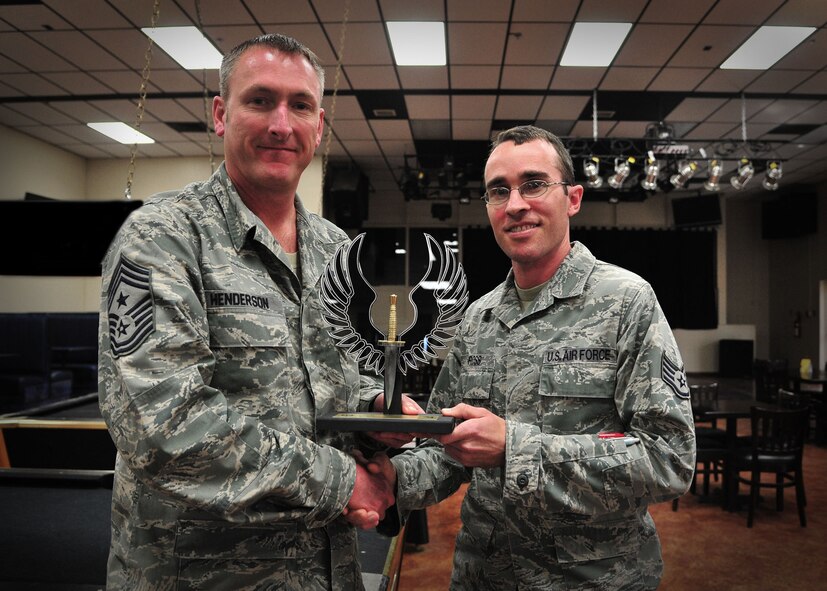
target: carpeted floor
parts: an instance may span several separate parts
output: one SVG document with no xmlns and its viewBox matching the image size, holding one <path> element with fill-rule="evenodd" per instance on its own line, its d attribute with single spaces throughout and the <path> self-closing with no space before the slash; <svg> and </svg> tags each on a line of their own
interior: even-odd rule
<svg viewBox="0 0 827 591">
<path fill-rule="evenodd" d="M 670 502 L 649 507 L 661 537 L 665 569 L 660 589 L 667 591 L 781 591 L 827 589 L 827 448 L 807 444 L 804 457 L 808 526 L 800 528 L 793 489 L 786 489 L 784 512 L 776 512 L 773 493 L 768 491 L 758 508 L 752 529 L 746 527 L 746 508 L 737 512 L 726 512 L 715 502 L 701 502 L 697 496 L 687 495 L 680 500 L 678 511 L 674 513 Z M 427 512 L 429 542 L 417 547 L 407 545 L 403 558 L 398 591 L 440 591 L 448 588 L 455 537 L 459 524 L 459 508 L 465 488 Z M 739 421 L 739 432 L 748 431 L 748 420 Z M 742 394 L 734 387 L 727 389 L 738 397 Z M 713 492 L 720 483 L 713 483 Z"/>
</svg>

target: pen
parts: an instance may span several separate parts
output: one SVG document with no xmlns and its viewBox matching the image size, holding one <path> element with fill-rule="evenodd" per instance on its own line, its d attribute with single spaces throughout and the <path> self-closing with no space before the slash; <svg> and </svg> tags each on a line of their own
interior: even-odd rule
<svg viewBox="0 0 827 591">
<path fill-rule="evenodd" d="M 619 432 L 602 432 L 597 434 L 600 439 L 616 439 L 623 438 L 624 442 L 627 446 L 639 443 L 639 438 L 632 436 Z"/>
</svg>

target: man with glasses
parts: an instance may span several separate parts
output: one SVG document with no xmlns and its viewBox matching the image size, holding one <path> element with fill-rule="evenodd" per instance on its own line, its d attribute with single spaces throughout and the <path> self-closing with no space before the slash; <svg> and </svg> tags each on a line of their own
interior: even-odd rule
<svg viewBox="0 0 827 591">
<path fill-rule="evenodd" d="M 635 274 L 596 259 L 583 244 L 570 242 L 569 221 L 580 209 L 584 187 L 575 183 L 572 159 L 557 136 L 530 125 L 503 131 L 495 141 L 484 171 L 486 209 L 497 242 L 513 263 L 505 282 L 470 306 L 430 397 L 428 410 L 457 418 L 455 430 L 369 468 L 397 481 L 397 507 L 404 512 L 437 503 L 470 481 L 461 510 L 462 526 L 457 536 L 451 590 L 568 589 L 631 590 L 657 588 L 663 570 L 659 540 L 647 506 L 683 495 L 690 483 L 696 459 L 693 422 L 683 364 L 672 333 L 650 285 Z"/>
</svg>

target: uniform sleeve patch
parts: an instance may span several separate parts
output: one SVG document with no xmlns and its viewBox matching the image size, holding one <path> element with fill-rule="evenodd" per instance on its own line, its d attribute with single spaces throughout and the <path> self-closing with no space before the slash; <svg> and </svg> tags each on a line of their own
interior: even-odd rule
<svg viewBox="0 0 827 591">
<path fill-rule="evenodd" d="M 113 274 L 108 293 L 108 321 L 111 351 L 116 358 L 130 354 L 137 350 L 155 330 L 153 298 L 150 281 L 151 275 L 150 269 L 136 264 L 121 256 L 117 266 Z"/>
<path fill-rule="evenodd" d="M 662 362 L 661 366 L 662 374 L 662 379 L 674 392 L 680 398 L 689 399 L 690 392 L 684 368 L 680 366 L 670 359 L 665 350 L 662 354 Z"/>
</svg>

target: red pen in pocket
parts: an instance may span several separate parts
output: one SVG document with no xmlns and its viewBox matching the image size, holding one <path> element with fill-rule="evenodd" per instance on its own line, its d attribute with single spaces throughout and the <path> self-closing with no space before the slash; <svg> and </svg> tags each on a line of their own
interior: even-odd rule
<svg viewBox="0 0 827 591">
<path fill-rule="evenodd" d="M 600 439 L 615 439 L 624 438 L 624 443 L 628 446 L 634 444 L 639 443 L 639 438 L 632 436 L 626 434 L 621 432 L 602 432 L 597 434 Z"/>
</svg>

